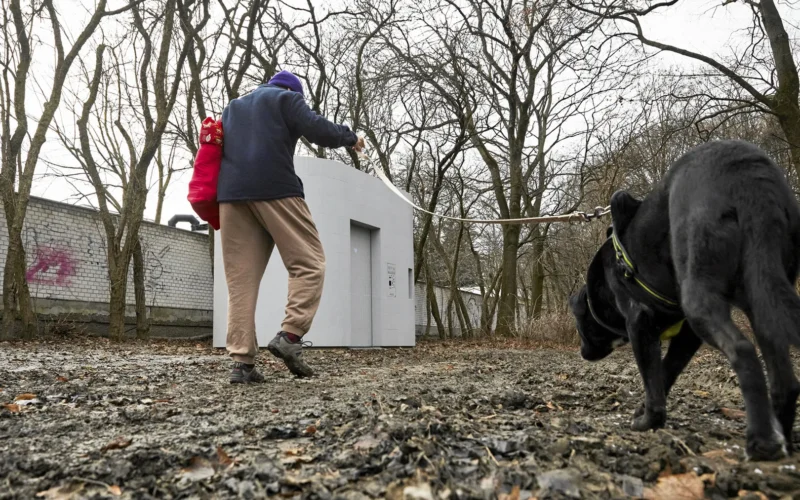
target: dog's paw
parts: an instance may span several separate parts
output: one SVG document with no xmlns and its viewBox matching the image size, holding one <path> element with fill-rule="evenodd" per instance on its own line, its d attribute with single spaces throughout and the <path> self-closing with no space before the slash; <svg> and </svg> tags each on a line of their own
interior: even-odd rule
<svg viewBox="0 0 800 500">
<path fill-rule="evenodd" d="M 645 408 L 644 404 L 643 404 L 638 407 L 634 413 L 633 418 L 636 419 L 643 416 L 645 412 Z"/>
<path fill-rule="evenodd" d="M 786 445 L 782 440 L 780 441 L 772 439 L 768 440 L 756 438 L 748 439 L 746 450 L 746 459 L 749 461 L 776 461 L 788 457 L 788 451 Z"/>
<path fill-rule="evenodd" d="M 776 419 L 773 419 L 771 434 L 766 437 L 749 433 L 747 434 L 746 457 L 747 461 L 771 461 L 780 460 L 788 456 L 791 452 L 784 436 Z"/>
<path fill-rule="evenodd" d="M 666 420 L 666 411 L 648 411 L 643 407 L 642 407 L 636 411 L 631 427 L 632 430 L 639 432 L 662 428 L 665 426 Z"/>
</svg>

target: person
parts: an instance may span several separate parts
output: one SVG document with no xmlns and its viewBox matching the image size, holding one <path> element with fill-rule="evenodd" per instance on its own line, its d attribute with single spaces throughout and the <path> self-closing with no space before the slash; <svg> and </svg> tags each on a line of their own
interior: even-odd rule
<svg viewBox="0 0 800 500">
<path fill-rule="evenodd" d="M 228 292 L 227 350 L 233 361 L 230 383 L 263 383 L 264 377 L 254 365 L 258 349 L 255 327 L 255 310 L 259 287 L 273 248 L 277 246 L 289 275 L 288 300 L 280 330 L 267 346 L 270 353 L 282 360 L 293 374 L 299 377 L 310 377 L 315 373 L 303 359 L 303 337 L 310 329 L 321 299 L 325 270 L 325 257 L 318 233 L 305 199 L 302 181 L 295 172 L 293 159 L 298 139 L 302 137 L 317 145 L 328 148 L 349 147 L 360 153 L 365 141 L 346 126 L 333 123 L 311 110 L 304 99 L 302 82 L 290 72 L 282 71 L 250 93 L 229 102 L 223 112 L 224 145 L 219 175 L 217 199 L 219 203 L 222 253 Z"/>
</svg>

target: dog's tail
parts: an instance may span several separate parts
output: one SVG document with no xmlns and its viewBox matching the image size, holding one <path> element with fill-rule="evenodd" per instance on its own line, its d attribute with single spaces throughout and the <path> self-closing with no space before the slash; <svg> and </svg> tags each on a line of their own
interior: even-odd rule
<svg viewBox="0 0 800 500">
<path fill-rule="evenodd" d="M 744 248 L 743 265 L 745 292 L 751 308 L 752 326 L 758 336 L 778 347 L 800 346 L 800 298 L 793 282 L 797 275 L 800 245 L 798 231 L 794 229 L 796 222 L 788 213 L 779 208 L 780 203 L 768 208 L 762 206 L 768 213 L 761 212 L 757 222 L 748 228 L 751 235 Z"/>
</svg>

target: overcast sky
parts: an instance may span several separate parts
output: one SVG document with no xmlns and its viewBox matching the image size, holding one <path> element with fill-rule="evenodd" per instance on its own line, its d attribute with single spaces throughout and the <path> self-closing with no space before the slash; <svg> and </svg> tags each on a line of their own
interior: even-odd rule
<svg viewBox="0 0 800 500">
<path fill-rule="evenodd" d="M 648 16 L 643 24 L 646 35 L 650 38 L 709 55 L 729 55 L 742 40 L 735 31 L 745 29 L 751 21 L 751 9 L 742 2 L 722 7 L 722 0 L 685 0 L 674 7 L 657 15 Z M 193 213 L 186 199 L 188 182 L 191 176 L 191 172 L 185 172 L 173 181 L 166 198 L 162 220 L 164 224 L 172 215 Z M 32 194 L 38 196 L 67 202 L 73 191 L 64 181 L 47 178 L 37 177 Z M 67 161 L 68 157 L 60 147 L 57 140 L 52 138 L 43 152 L 49 158 L 55 161 Z M 688 66 L 696 64 L 682 57 L 670 54 L 661 54 L 656 62 L 663 67 L 674 65 Z M 71 26 L 81 26 L 82 16 L 77 8 L 69 21 Z M 784 4 L 781 9 L 784 14 L 784 22 L 789 22 L 798 12 L 790 12 Z M 150 220 L 155 214 L 155 198 L 148 205 L 145 216 Z M 45 168 L 43 164 L 36 173 L 44 173 Z M 328 3 L 320 1 L 320 6 Z M 39 64 L 48 64 L 40 60 Z"/>
</svg>

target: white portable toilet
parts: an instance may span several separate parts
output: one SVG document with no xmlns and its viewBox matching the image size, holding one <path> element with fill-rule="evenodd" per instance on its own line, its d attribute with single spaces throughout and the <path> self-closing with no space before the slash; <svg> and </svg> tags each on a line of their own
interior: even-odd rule
<svg viewBox="0 0 800 500">
<path fill-rule="evenodd" d="M 322 299 L 310 332 L 303 338 L 321 347 L 415 346 L 413 263 L 413 209 L 375 177 L 335 161 L 308 157 L 295 157 L 295 168 L 304 185 L 305 198 L 317 227 L 326 257 L 326 271 Z M 258 344 L 264 348 L 279 330 L 284 316 L 288 290 L 288 275 L 276 246 L 261 283 L 255 318 Z M 226 340 L 228 296 L 223 264 L 220 234 L 215 232 L 214 279 L 213 346 L 225 348 Z"/>
</svg>

